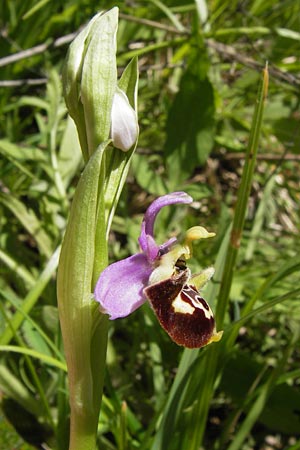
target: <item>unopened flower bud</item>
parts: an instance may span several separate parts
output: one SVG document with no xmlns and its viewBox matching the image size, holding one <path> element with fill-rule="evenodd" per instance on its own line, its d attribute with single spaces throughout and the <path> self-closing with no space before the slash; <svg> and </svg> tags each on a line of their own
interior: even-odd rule
<svg viewBox="0 0 300 450">
<path fill-rule="evenodd" d="M 111 114 L 111 138 L 115 147 L 124 151 L 128 151 L 135 143 L 137 139 L 138 133 L 138 129 L 137 116 L 135 111 L 130 104 L 128 99 L 125 93 L 120 89 L 118 87 L 115 93 L 113 99 Z"/>
</svg>

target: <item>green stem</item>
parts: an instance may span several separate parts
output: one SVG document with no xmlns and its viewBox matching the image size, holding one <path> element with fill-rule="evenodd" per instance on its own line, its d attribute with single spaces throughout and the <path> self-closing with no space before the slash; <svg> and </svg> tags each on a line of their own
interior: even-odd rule
<svg viewBox="0 0 300 450">
<path fill-rule="evenodd" d="M 267 96 L 268 84 L 268 71 L 266 66 L 263 73 L 263 77 L 260 95 L 256 105 L 248 145 L 245 164 L 240 186 L 233 222 L 230 240 L 225 265 L 226 269 L 223 273 L 223 277 L 220 289 L 220 294 L 216 314 L 216 320 L 218 327 L 222 327 L 226 313 L 236 260 L 240 246 L 242 235 L 252 183 L 256 162 L 257 153 L 265 101 Z"/>
<path fill-rule="evenodd" d="M 70 441 L 69 450 L 94 450 L 96 446 L 97 427 L 98 419 L 95 425 L 95 416 L 88 411 L 84 410 L 77 411 L 75 406 L 73 409 L 71 405 L 71 420 L 70 437 Z"/>
<path fill-rule="evenodd" d="M 77 388 L 75 383 L 70 386 L 70 402 L 71 412 L 70 435 L 70 441 L 69 450 L 94 450 L 96 447 L 98 421 L 102 398 L 104 381 L 108 332 L 108 320 L 107 316 L 102 315 L 93 333 L 90 350 L 90 363 L 91 371 L 86 371 L 86 379 L 79 382 L 89 384 L 92 388 L 92 401 L 79 404 L 76 395 Z M 101 314 L 95 309 L 94 319 Z M 88 379 L 90 374 L 92 379 Z"/>
<path fill-rule="evenodd" d="M 248 145 L 245 164 L 242 176 L 235 212 L 227 254 L 225 260 L 225 267 L 222 278 L 219 297 L 216 312 L 216 322 L 219 329 L 223 327 L 224 320 L 228 305 L 236 260 L 240 246 L 249 197 L 254 173 L 255 166 L 265 101 L 268 87 L 268 72 L 266 67 L 263 74 L 262 86 L 255 110 Z M 203 387 L 198 399 L 194 405 L 194 410 L 192 414 L 192 422 L 199 424 L 191 432 L 189 438 L 190 442 L 189 446 L 190 450 L 195 450 L 200 448 L 203 439 L 209 408 L 214 391 L 215 381 L 217 376 L 220 372 L 222 364 L 222 357 L 221 348 L 224 346 L 223 345 L 213 346 L 207 350 L 206 366 L 201 384 Z"/>
</svg>

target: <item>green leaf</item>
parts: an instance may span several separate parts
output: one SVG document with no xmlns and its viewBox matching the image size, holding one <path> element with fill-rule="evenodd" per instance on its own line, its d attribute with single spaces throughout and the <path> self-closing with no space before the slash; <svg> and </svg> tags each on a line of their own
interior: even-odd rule
<svg viewBox="0 0 300 450">
<path fill-rule="evenodd" d="M 280 384 L 275 387 L 258 420 L 270 429 L 290 435 L 294 434 L 299 435 L 300 431 L 300 418 L 298 412 L 300 401 L 300 394 L 298 390 L 293 387 L 286 384 Z M 253 383 L 263 368 L 263 364 L 259 363 L 253 359 L 253 357 L 245 353 L 237 352 L 229 359 L 225 367 L 220 388 L 224 390 L 226 394 L 230 396 L 235 403 L 243 404 L 245 400 L 245 393 L 249 391 Z"/>
<path fill-rule="evenodd" d="M 80 165 L 82 161 L 82 156 L 77 132 L 74 121 L 69 117 L 68 118 L 66 128 L 65 128 L 60 147 L 58 158 L 58 168 L 64 183 L 65 188 L 69 187 L 70 182 L 77 172 Z"/>
<path fill-rule="evenodd" d="M 60 320 L 68 369 L 71 413 L 73 426 L 76 428 L 71 435 L 71 440 L 79 440 L 87 442 L 84 448 L 94 448 L 95 436 L 101 400 L 106 349 L 107 331 L 107 318 L 101 314 L 92 298 L 92 294 L 94 286 L 93 279 L 96 263 L 98 275 L 107 263 L 105 204 L 103 200 L 104 166 L 103 155 L 110 141 L 106 141 L 93 153 L 86 166 L 78 184 L 73 201 L 69 219 L 62 247 L 57 280 L 57 294 Z M 95 252 L 98 256 L 95 262 Z M 97 247 L 100 241 L 101 247 Z"/>
<path fill-rule="evenodd" d="M 261 383 L 258 390 L 257 396 L 251 404 L 246 416 L 241 425 L 235 434 L 234 438 L 227 450 L 239 450 L 256 422 L 259 418 L 267 404 L 267 403 L 279 377 L 282 374 L 285 367 L 300 334 L 298 333 L 292 337 L 292 339 L 284 349 L 283 354 L 277 361 L 276 367 L 272 368 L 265 382 Z M 247 397 L 245 401 L 247 404 Z M 298 425 L 299 423 L 299 417 L 298 419 Z"/>
<path fill-rule="evenodd" d="M 14 335 L 14 331 L 18 330 L 25 318 L 24 314 L 29 314 L 29 313 L 39 299 L 39 297 L 47 285 L 57 268 L 60 249 L 60 247 L 58 247 L 53 254 L 47 263 L 44 269 L 35 283 L 31 289 L 25 297 L 22 303 L 22 311 L 17 311 L 11 320 L 11 324 L 13 328 L 13 331 L 9 325 L 0 337 L 0 344 L 8 344 Z"/>
<path fill-rule="evenodd" d="M 297 31 L 292 30 L 285 28 L 278 28 L 275 30 L 279 36 L 297 41 L 299 44 L 300 38 L 300 33 Z"/>
<path fill-rule="evenodd" d="M 35 162 L 41 161 L 45 161 L 45 157 L 43 153 L 39 149 L 31 148 L 22 148 L 17 145 L 5 140 L 0 140 L 0 153 L 16 167 L 23 173 L 30 178 L 35 179 L 35 174 L 28 169 L 23 162 L 25 162 L 28 160 L 32 160 Z"/>
<path fill-rule="evenodd" d="M 138 183 L 143 190 L 157 196 L 159 195 L 163 195 L 168 193 L 168 189 L 164 180 L 162 176 L 156 168 L 161 163 L 155 155 L 150 155 L 146 157 L 143 155 L 136 154 L 132 161 L 132 169 L 135 177 Z"/>
<path fill-rule="evenodd" d="M 22 315 L 26 320 L 23 327 L 25 330 L 25 339 L 26 337 L 26 328 L 30 327 L 28 338 L 29 342 L 33 340 L 33 346 L 36 350 L 41 351 L 45 350 L 45 353 L 51 355 L 49 349 L 51 348 L 58 358 L 64 362 L 64 357 L 55 344 L 42 329 L 37 322 L 32 319 L 30 315 L 27 314 L 25 310 L 28 305 L 23 301 L 14 299 L 9 292 L 3 291 L 2 294 L 4 298 L 8 300 L 18 311 L 15 315 L 12 322 L 11 320 L 9 324 L 15 326 L 17 321 L 16 319 L 21 319 Z M 47 305 L 42 308 L 42 314 L 44 313 L 43 319 L 46 325 L 49 324 L 52 328 L 53 335 L 58 330 L 58 315 L 57 308 Z M 1 339 L 1 343 L 6 343 L 9 341 Z M 35 346 L 36 340 L 36 334 L 38 347 Z M 8 329 L 12 332 L 12 331 L 8 325 Z M 16 339 L 18 339 L 16 333 L 15 335 Z M 18 323 L 21 324 L 20 320 Z"/>
<path fill-rule="evenodd" d="M 20 222 L 23 226 L 31 235 L 35 240 L 41 253 L 48 257 L 52 254 L 52 244 L 51 240 L 46 232 L 44 231 L 42 223 L 38 218 L 33 210 L 27 207 L 17 198 L 10 194 L 2 192 L 0 195 L 0 201 L 5 207 L 11 211 Z"/>
<path fill-rule="evenodd" d="M 23 326 L 23 331 L 24 339 L 28 346 L 33 349 L 40 353 L 42 353 L 46 355 L 51 356 L 51 352 L 48 346 L 43 338 L 31 323 L 27 321 L 26 320 Z"/>
<path fill-rule="evenodd" d="M 192 175 L 195 168 L 205 163 L 212 149 L 214 141 L 215 126 L 214 115 L 215 111 L 214 102 L 214 90 L 209 80 L 188 70 L 183 76 L 180 85 L 180 89 L 176 97 L 169 113 L 167 124 L 167 140 L 165 146 L 165 155 L 169 176 L 171 189 L 175 189 L 177 185 Z"/>
<path fill-rule="evenodd" d="M 10 352 L 22 354 L 30 356 L 39 360 L 44 363 L 62 370 L 67 371 L 67 369 L 65 363 L 52 357 L 48 356 L 44 354 L 28 348 L 11 345 L 0 345 L 0 352 Z"/>
<path fill-rule="evenodd" d="M 25 408 L 28 411 L 36 416 L 43 416 L 43 407 L 40 401 L 34 398 L 31 394 L 20 381 L 5 365 L 1 363 L 0 366 L 0 386 L 2 393 L 8 397 L 12 398 Z"/>
<path fill-rule="evenodd" d="M 135 56 L 128 64 L 124 70 L 120 79 L 118 82 L 118 87 L 123 90 L 126 94 L 128 98 L 130 105 L 137 111 L 137 98 L 138 76 L 138 60 Z"/>
<path fill-rule="evenodd" d="M 59 325 L 58 310 L 56 306 L 46 305 L 42 307 L 42 309 L 41 314 L 43 323 L 45 324 L 45 328 L 51 332 L 51 333 L 55 334 L 57 330 Z"/>
<path fill-rule="evenodd" d="M 14 273 L 14 276 L 23 280 L 24 282 L 28 287 L 32 287 L 35 283 L 35 279 L 31 273 L 26 267 L 26 266 L 22 264 L 13 258 L 7 253 L 3 251 L 0 248 L 0 259 L 3 264 L 5 264 L 7 268 Z"/>
</svg>

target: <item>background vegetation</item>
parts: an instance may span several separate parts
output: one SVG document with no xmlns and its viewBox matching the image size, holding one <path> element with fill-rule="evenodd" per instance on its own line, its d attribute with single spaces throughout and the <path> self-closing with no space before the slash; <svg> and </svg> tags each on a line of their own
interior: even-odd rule
<svg viewBox="0 0 300 450">
<path fill-rule="evenodd" d="M 236 262 L 223 328 L 225 332 L 222 342 L 196 353 L 177 347 L 160 328 L 147 304 L 131 316 L 111 324 L 105 394 L 99 426 L 99 449 L 200 449 L 300 449 L 299 334 L 300 317 L 299 288 L 300 247 L 299 236 L 299 134 L 300 4 L 295 0 L 212 0 L 124 1 L 60 0 L 11 0 L 0 3 L 0 153 L 0 297 L 0 388 L 2 412 L 0 418 L 0 449 L 56 448 L 66 449 L 68 413 L 65 367 L 56 307 L 55 278 L 59 249 L 72 197 L 82 166 L 81 155 L 73 123 L 68 119 L 62 95 L 60 76 L 68 44 L 76 31 L 98 11 L 118 5 L 121 13 L 118 36 L 118 61 L 121 68 L 133 55 L 138 55 L 140 71 L 139 100 L 140 141 L 113 225 L 110 240 L 110 257 L 112 262 L 137 251 L 137 239 L 143 212 L 155 197 L 174 190 L 185 190 L 196 200 L 191 208 L 168 208 L 160 214 L 156 230 L 157 241 L 163 242 L 167 236 L 180 233 L 190 226 L 201 224 L 218 235 L 214 240 L 196 245 L 191 267 L 195 271 L 212 264 L 217 267 L 217 275 L 205 293 L 216 310 L 222 273 L 226 274 L 228 231 L 233 218 L 262 68 L 268 60 L 270 73 L 269 93 L 264 116 L 257 160 L 241 245 Z"/>
</svg>

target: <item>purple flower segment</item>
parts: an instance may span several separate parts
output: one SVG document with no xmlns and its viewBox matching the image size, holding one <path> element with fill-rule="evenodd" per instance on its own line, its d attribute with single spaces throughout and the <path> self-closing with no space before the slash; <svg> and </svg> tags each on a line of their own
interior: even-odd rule
<svg viewBox="0 0 300 450">
<path fill-rule="evenodd" d="M 191 197 L 184 192 L 173 192 L 173 193 L 162 196 L 153 201 L 146 211 L 141 227 L 141 233 L 139 239 L 139 243 L 141 248 L 147 255 L 150 261 L 154 261 L 158 254 L 159 250 L 169 246 L 174 243 L 174 239 L 169 241 L 161 246 L 162 247 L 157 246 L 153 237 L 154 233 L 154 223 L 157 215 L 162 207 L 178 203 L 187 204 L 193 201 L 192 197 Z"/>
<path fill-rule="evenodd" d="M 163 244 L 158 246 L 155 241 L 153 235 L 155 219 L 161 208 L 172 204 L 181 203 L 187 204 L 193 202 L 192 198 L 183 192 L 175 192 L 161 197 L 160 197 L 153 202 L 146 211 L 142 225 L 139 240 L 142 252 L 112 264 L 105 269 L 101 274 L 98 280 L 95 288 L 94 297 L 100 304 L 100 308 L 102 312 L 109 315 L 111 320 L 127 316 L 134 311 L 146 301 L 142 290 L 147 286 L 150 275 L 155 268 L 155 260 L 162 254 L 168 252 L 172 244 L 176 243 L 176 238 L 172 238 Z"/>
<path fill-rule="evenodd" d="M 100 308 L 103 313 L 109 314 L 111 320 L 127 316 L 141 306 L 145 301 L 143 290 L 147 284 L 152 268 L 144 254 L 139 253 L 110 265 L 102 272 L 97 282 L 94 295 L 96 300 L 100 303 Z"/>
</svg>

